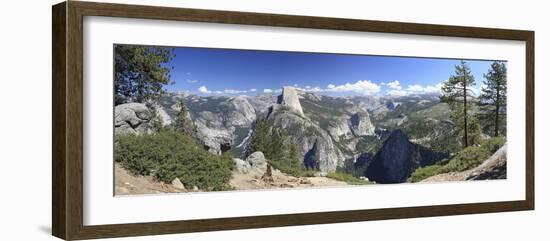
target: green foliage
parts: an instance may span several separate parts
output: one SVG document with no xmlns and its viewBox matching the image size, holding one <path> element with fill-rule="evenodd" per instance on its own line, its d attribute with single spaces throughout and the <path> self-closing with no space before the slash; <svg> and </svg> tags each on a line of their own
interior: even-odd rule
<svg viewBox="0 0 550 241">
<path fill-rule="evenodd" d="M 173 126 L 176 131 L 184 134 L 189 136 L 193 136 L 195 134 L 196 128 L 194 124 L 189 116 L 189 112 L 187 107 L 184 101 L 182 100 L 177 104 L 180 109 L 174 121 Z"/>
<path fill-rule="evenodd" d="M 169 48 L 153 47 L 130 45 L 115 45 L 114 53 L 115 63 L 115 104 L 120 104 L 130 102 L 138 102 L 143 103 L 149 100 L 157 98 L 163 92 L 163 86 L 170 83 L 170 72 L 172 68 L 166 67 L 164 64 L 168 63 L 176 56 L 172 54 L 173 49 Z"/>
<path fill-rule="evenodd" d="M 175 178 L 179 178 L 184 185 L 188 187 L 196 186 L 201 189 L 211 191 L 226 190 L 230 189 L 229 181 L 230 181 L 234 164 L 231 156 L 227 155 L 218 156 L 208 152 L 195 143 L 191 137 L 173 131 L 163 130 L 158 133 L 138 135 L 122 135 L 116 137 L 115 152 L 115 161 L 119 162 L 127 169 L 136 174 L 143 175 L 154 175 L 158 180 L 169 183 Z"/>
<path fill-rule="evenodd" d="M 362 180 L 348 173 L 340 172 L 336 171 L 338 172 L 329 172 L 327 175 L 327 177 L 332 179 L 345 182 L 352 185 L 357 185 L 372 184 L 368 181 L 364 180 Z"/>
<path fill-rule="evenodd" d="M 436 163 L 436 164 L 419 168 L 414 171 L 411 176 L 411 181 L 414 182 L 418 182 L 427 178 L 441 173 L 440 171 L 443 165 Z"/>
<path fill-rule="evenodd" d="M 470 145 L 468 135 L 468 118 L 471 114 L 470 111 L 472 107 L 470 101 L 474 96 L 474 92 L 472 88 L 475 84 L 475 80 L 471 72 L 470 68 L 464 60 L 459 65 L 455 66 L 455 73 L 447 81 L 443 82 L 442 90 L 442 94 L 440 97 L 441 102 L 447 103 L 451 109 L 451 118 L 455 124 L 456 132 L 454 133 L 460 133 L 460 130 L 462 130 L 463 147 L 467 147 Z"/>
<path fill-rule="evenodd" d="M 477 145 L 481 143 L 481 136 L 482 132 L 480 124 L 477 118 L 471 116 L 469 117 L 468 118 L 468 143 L 471 145 Z"/>
<path fill-rule="evenodd" d="M 306 169 L 303 164 L 302 159 L 297 146 L 291 139 L 285 130 L 274 128 L 264 119 L 258 119 L 255 124 L 254 129 L 254 134 L 252 137 L 248 153 L 252 153 L 256 151 L 261 151 L 272 166 L 277 169 L 285 173 L 295 176 L 305 176 L 310 175 L 310 171 Z"/>
<path fill-rule="evenodd" d="M 478 99 L 480 99 L 479 103 L 481 110 L 480 117 L 484 122 L 484 130 L 490 130 L 493 136 L 497 136 L 500 134 L 505 134 L 506 128 L 505 118 L 506 114 L 507 86 L 507 68 L 505 62 L 496 61 L 492 63 L 491 68 L 484 76 L 485 80 L 483 82 L 484 85 L 481 90 L 482 92 Z"/>
<path fill-rule="evenodd" d="M 460 151 L 449 160 L 444 160 L 432 165 L 416 169 L 414 173 L 411 176 L 411 182 L 417 182 L 431 176 L 444 173 L 464 171 L 478 166 L 487 159 L 501 147 L 506 141 L 504 137 L 495 137 L 490 139 L 482 141 L 480 146 L 470 146 Z"/>
</svg>

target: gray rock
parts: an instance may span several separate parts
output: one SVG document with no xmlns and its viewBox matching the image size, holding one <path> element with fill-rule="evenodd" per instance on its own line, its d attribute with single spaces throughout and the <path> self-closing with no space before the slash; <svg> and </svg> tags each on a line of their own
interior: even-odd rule
<svg viewBox="0 0 550 241">
<path fill-rule="evenodd" d="M 267 162 L 263 153 L 259 151 L 256 151 L 248 156 L 246 159 L 247 162 L 254 168 L 262 168 L 266 166 L 267 164 Z"/>
<path fill-rule="evenodd" d="M 185 186 L 183 184 L 180 180 L 180 179 L 176 177 L 171 183 L 173 187 L 174 187 L 181 190 L 185 190 Z"/>
<path fill-rule="evenodd" d="M 300 153 L 304 158 L 304 163 L 306 167 L 316 169 L 327 172 L 331 171 L 335 171 L 338 166 L 342 166 L 345 160 L 345 158 L 340 150 L 336 146 L 329 134 L 315 123 L 309 119 L 293 111 L 290 111 L 284 108 L 276 108 L 281 105 L 275 105 L 272 110 L 267 119 L 272 122 L 274 127 L 281 128 L 287 130 L 293 130 L 288 132 L 294 143 L 297 143 Z"/>
<path fill-rule="evenodd" d="M 342 139 L 346 139 L 351 138 L 352 134 L 348 121 L 349 116 L 341 116 L 337 118 L 335 118 L 337 119 L 331 122 L 330 122 L 327 130 L 333 140 L 337 141 L 341 141 L 340 140 L 342 136 Z"/>
<path fill-rule="evenodd" d="M 304 115 L 300 102 L 297 90 L 293 87 L 284 87 L 282 91 L 282 93 L 279 97 L 278 104 L 280 104 L 288 108 L 292 111 L 296 112 L 296 113 L 301 116 L 305 116 Z"/>
<path fill-rule="evenodd" d="M 241 159 L 235 158 L 234 157 L 235 166 L 236 170 L 240 173 L 248 173 L 250 171 L 251 167 L 250 163 Z"/>
<path fill-rule="evenodd" d="M 226 101 L 231 107 L 232 111 L 229 112 L 227 120 L 229 125 L 236 126 L 249 126 L 255 121 L 256 117 L 255 109 L 253 107 L 249 102 L 246 97 L 242 96 L 237 96 Z"/>
<path fill-rule="evenodd" d="M 358 136 L 371 136 L 375 135 L 375 128 L 371 121 L 369 117 L 369 115 L 366 111 L 364 111 L 356 113 L 350 117 L 350 127 L 354 134 Z"/>
<path fill-rule="evenodd" d="M 500 179 L 506 179 L 507 175 L 507 144 L 504 144 L 501 148 L 494 153 L 491 157 L 486 160 L 479 166 L 471 170 L 469 174 L 467 175 L 466 180 L 477 180 Z"/>
<path fill-rule="evenodd" d="M 153 115 L 146 105 L 141 103 L 127 103 L 125 104 L 117 105 L 114 112 L 115 118 L 115 134 L 139 134 L 148 133 L 152 131 L 152 126 L 150 122 Z"/>
</svg>

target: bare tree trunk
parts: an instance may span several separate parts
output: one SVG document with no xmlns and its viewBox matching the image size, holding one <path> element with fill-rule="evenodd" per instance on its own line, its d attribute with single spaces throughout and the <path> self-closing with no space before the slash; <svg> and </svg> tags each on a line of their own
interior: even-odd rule
<svg viewBox="0 0 550 241">
<path fill-rule="evenodd" d="M 499 107 L 500 97 L 500 91 L 499 93 L 500 87 L 500 82 L 499 84 L 497 80 L 496 93 L 496 100 L 495 117 L 495 137 L 497 137 L 499 135 L 498 131 L 499 127 L 499 111 L 500 105 Z"/>
<path fill-rule="evenodd" d="M 467 82 L 466 78 L 464 78 L 463 83 L 463 112 L 464 130 L 464 147 L 468 147 L 468 137 L 467 118 Z"/>
</svg>

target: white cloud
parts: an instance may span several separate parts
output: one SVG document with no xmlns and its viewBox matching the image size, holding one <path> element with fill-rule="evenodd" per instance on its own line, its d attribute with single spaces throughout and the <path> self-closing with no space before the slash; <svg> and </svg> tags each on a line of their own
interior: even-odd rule
<svg viewBox="0 0 550 241">
<path fill-rule="evenodd" d="M 188 79 L 187 82 L 193 84 L 193 83 L 197 83 L 198 81 L 199 80 Z"/>
<path fill-rule="evenodd" d="M 254 88 L 253 88 L 249 90 L 251 91 L 249 92 L 256 92 L 258 90 Z"/>
<path fill-rule="evenodd" d="M 394 90 L 388 90 L 387 93 L 388 95 L 397 96 L 404 96 L 408 95 L 408 92 L 404 90 L 398 90 L 392 89 Z"/>
<path fill-rule="evenodd" d="M 207 94 L 212 93 L 212 91 L 208 90 L 206 86 L 202 86 L 198 88 L 198 90 L 200 93 Z"/>
<path fill-rule="evenodd" d="M 304 87 L 307 89 L 310 89 L 312 87 L 308 85 Z"/>
<path fill-rule="evenodd" d="M 412 94 L 439 94 L 441 90 L 442 85 L 443 84 L 439 83 L 435 85 L 422 86 L 420 85 L 409 85 L 406 90 Z"/>
<path fill-rule="evenodd" d="M 406 89 L 402 89 L 400 85 L 400 89 L 392 88 L 392 89 L 385 92 L 389 95 L 398 96 L 412 95 L 433 94 L 439 94 L 441 90 L 442 85 L 443 84 L 439 83 L 435 85 L 430 85 L 424 86 L 416 84 L 412 85 L 408 85 Z M 388 85 L 390 85 L 389 82 Z"/>
<path fill-rule="evenodd" d="M 230 89 L 226 89 L 222 92 L 228 94 L 236 94 L 247 93 L 247 91 L 245 90 L 240 90 Z"/>
<path fill-rule="evenodd" d="M 274 91 L 271 89 L 264 89 L 263 92 L 266 93 L 271 93 Z"/>
<path fill-rule="evenodd" d="M 380 90 L 380 86 L 373 82 L 369 80 L 360 80 L 354 83 L 348 83 L 341 85 L 337 85 L 330 84 L 326 87 L 329 87 L 323 91 L 336 92 L 352 92 L 359 93 L 365 95 L 379 92 Z"/>
<path fill-rule="evenodd" d="M 387 83 L 388 87 L 395 90 L 400 90 L 403 88 L 400 86 L 400 82 L 397 80 Z"/>
</svg>

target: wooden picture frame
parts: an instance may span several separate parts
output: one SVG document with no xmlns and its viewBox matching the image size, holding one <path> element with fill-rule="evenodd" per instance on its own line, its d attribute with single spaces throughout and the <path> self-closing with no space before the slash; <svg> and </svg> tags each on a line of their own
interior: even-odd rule
<svg viewBox="0 0 550 241">
<path fill-rule="evenodd" d="M 66 1 L 53 6 L 52 23 L 52 79 L 53 83 L 52 96 L 53 111 L 52 117 L 52 232 L 54 236 L 69 240 L 180 233 L 303 225 L 423 217 L 528 210 L 534 210 L 534 46 L 534 31 L 529 31 L 392 22 L 285 15 L 190 9 L 71 1 Z M 226 218 L 88 226 L 83 224 L 83 72 L 83 16 L 97 16 L 219 23 L 356 31 L 457 37 L 524 41 L 526 45 L 525 53 L 526 67 L 526 113 L 525 200 L 482 203 L 356 210 Z"/>
</svg>

